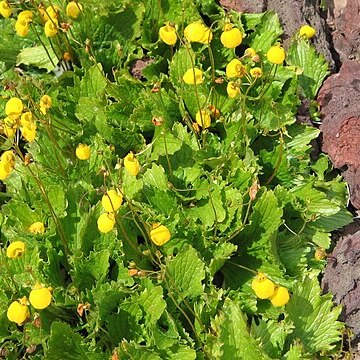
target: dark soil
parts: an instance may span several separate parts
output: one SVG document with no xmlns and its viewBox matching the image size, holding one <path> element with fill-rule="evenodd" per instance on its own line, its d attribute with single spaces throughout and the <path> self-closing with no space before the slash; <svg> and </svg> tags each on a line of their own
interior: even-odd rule
<svg viewBox="0 0 360 360">
<path fill-rule="evenodd" d="M 322 123 L 320 128 L 322 132 L 322 140 L 321 144 L 322 151 L 328 154 L 335 168 L 339 170 L 349 185 L 350 201 L 349 208 L 354 214 L 354 222 L 333 235 L 335 246 L 329 257 L 322 283 L 324 292 L 330 291 L 334 296 L 335 304 L 343 304 L 342 320 L 346 322 L 354 333 L 351 343 L 355 351 L 360 343 L 360 183 L 360 0 L 325 0 L 320 8 L 321 0 L 220 0 L 220 4 L 226 8 L 236 10 L 240 12 L 260 12 L 268 10 L 273 10 L 278 14 L 284 29 L 283 42 L 286 49 L 289 38 L 304 24 L 309 24 L 317 30 L 317 36 L 312 40 L 317 49 L 328 61 L 331 74 L 324 83 L 318 95 L 318 101 L 321 107 Z M 302 122 L 311 123 L 308 110 L 308 102 L 305 98 L 299 110 L 298 120 Z"/>
</svg>

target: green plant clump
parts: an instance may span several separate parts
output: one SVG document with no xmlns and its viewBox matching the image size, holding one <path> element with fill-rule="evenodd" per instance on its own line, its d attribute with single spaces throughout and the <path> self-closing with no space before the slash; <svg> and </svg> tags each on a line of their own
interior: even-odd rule
<svg viewBox="0 0 360 360">
<path fill-rule="evenodd" d="M 343 324 L 337 320 L 341 309 L 333 306 L 331 294 L 321 295 L 318 277 L 326 262 L 316 255 L 330 247 L 330 232 L 353 221 L 346 209 L 347 185 L 334 173 L 326 155 L 312 156 L 312 143 L 320 131 L 295 120 L 302 99 L 313 101 L 327 73 L 327 65 L 306 36 L 295 33 L 286 52 L 279 41 L 282 31 L 277 15 L 271 12 L 256 14 L 226 12 L 214 1 L 183 0 L 61 1 L 37 1 L 0 1 L 1 145 L 0 178 L 3 184 L 1 196 L 0 309 L 0 329 L 1 355 L 8 359 L 170 359 L 329 359 L 340 355 Z"/>
</svg>

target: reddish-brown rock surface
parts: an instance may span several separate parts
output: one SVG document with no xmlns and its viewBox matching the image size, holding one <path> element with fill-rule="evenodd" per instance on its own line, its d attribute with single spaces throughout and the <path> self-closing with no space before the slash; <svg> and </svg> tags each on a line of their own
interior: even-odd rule
<svg viewBox="0 0 360 360">
<path fill-rule="evenodd" d="M 319 93 L 318 99 L 323 117 L 321 128 L 323 135 L 323 151 L 328 153 L 335 167 L 344 169 L 343 174 L 349 185 L 352 203 L 355 208 L 360 209 L 360 106 L 360 63 L 349 60 L 343 63 L 339 73 L 332 75 L 326 79 Z"/>
</svg>

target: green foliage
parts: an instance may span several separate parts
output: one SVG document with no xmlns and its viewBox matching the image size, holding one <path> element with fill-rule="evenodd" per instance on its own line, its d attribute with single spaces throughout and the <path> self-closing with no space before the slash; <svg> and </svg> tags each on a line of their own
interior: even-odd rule
<svg viewBox="0 0 360 360">
<path fill-rule="evenodd" d="M 313 160 L 311 143 L 319 134 L 319 129 L 296 123 L 296 115 L 303 95 L 313 100 L 327 72 L 326 63 L 309 41 L 295 34 L 290 43 L 284 64 L 274 65 L 266 57 L 267 50 L 279 41 L 282 30 L 276 13 L 242 14 L 224 11 L 216 1 L 176 0 L 97 1 L 83 0 L 83 13 L 75 20 L 66 15 L 64 2 L 56 1 L 61 30 L 49 40 L 43 32 L 43 22 L 37 9 L 40 2 L 11 1 L 15 16 L 0 20 L 4 35 L 0 46 L 1 92 L 0 101 L 1 149 L 12 151 L 16 161 L 1 159 L 0 168 L 5 192 L 1 193 L 0 235 L 0 347 L 11 360 L 31 356 L 35 359 L 164 359 L 311 359 L 338 355 L 342 325 L 338 320 L 340 309 L 333 306 L 330 295 L 321 295 L 317 277 L 326 263 L 314 259 L 315 250 L 331 248 L 331 232 L 351 222 L 353 216 L 346 210 L 347 186 L 332 169 L 325 154 Z M 32 288 L 51 287 L 51 304 L 42 311 L 28 303 L 29 315 L 20 326 L 8 320 L 7 311 L 12 302 L 29 296 Z M 287 287 L 291 298 L 286 306 L 274 307 L 269 299 L 258 299 L 250 286 L 256 272 L 262 272 L 278 286 Z M 6 117 L 5 108 L 10 97 L 18 97 L 23 103 L 22 114 L 31 111 L 35 140 L 27 139 L 24 119 Z M 213 38 L 209 44 L 189 42 L 184 35 L 185 28 L 194 20 L 211 27 Z M 219 40 L 224 26 L 228 21 L 243 32 L 243 43 L 234 50 L 225 48 Z M 33 20 L 27 36 L 14 38 L 14 24 L 19 10 L 33 10 Z M 159 29 L 168 22 L 172 22 L 178 39 L 172 47 L 159 39 Z M 104 194 L 113 189 L 122 199 L 120 208 L 109 216 L 101 200 L 116 202 Z M 184 73 L 195 66 L 203 71 L 202 84 L 185 84 Z M 226 65 L 235 58 L 242 62 L 244 73 L 234 79 L 226 75 Z M 6 254 L 14 241 L 23 241 L 26 250 L 18 254 Z M 200 111 L 211 118 L 210 127 L 202 128 L 195 120 Z M 233 98 L 228 96 L 227 85 L 233 80 L 239 88 L 239 94 Z M 52 71 L 64 56 L 72 61 L 60 64 L 64 72 L 55 76 Z M 44 109 L 44 94 L 51 96 L 52 105 Z M 250 75 L 256 66 L 263 70 L 259 78 Z M 244 50 L 252 46 L 257 53 L 250 56 Z M 104 217 L 110 227 L 101 232 Z"/>
</svg>

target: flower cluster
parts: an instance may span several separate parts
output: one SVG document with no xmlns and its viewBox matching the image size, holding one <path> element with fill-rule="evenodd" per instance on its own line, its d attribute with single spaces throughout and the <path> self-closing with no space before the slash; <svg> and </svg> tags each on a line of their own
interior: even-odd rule
<svg viewBox="0 0 360 360">
<path fill-rule="evenodd" d="M 51 288 L 48 288 L 41 284 L 37 282 L 31 291 L 29 295 L 29 299 L 25 296 L 14 301 L 9 305 L 7 312 L 7 317 L 9 321 L 14 322 L 19 325 L 23 325 L 30 316 L 29 303 L 35 310 L 41 310 L 47 308 L 51 304 L 52 296 L 51 292 Z"/>
<path fill-rule="evenodd" d="M 116 222 L 115 219 L 116 213 L 122 204 L 123 202 L 123 197 L 122 193 L 114 189 L 110 189 L 103 196 L 101 202 L 103 208 L 106 212 L 101 214 L 98 219 L 97 223 L 99 231 L 103 233 L 107 233 L 111 231 L 114 227 Z"/>
<path fill-rule="evenodd" d="M 284 287 L 276 285 L 262 273 L 258 273 L 256 277 L 253 280 L 251 286 L 257 296 L 261 299 L 269 299 L 274 306 L 278 307 L 283 306 L 287 304 L 290 298 L 288 290 Z"/>
</svg>

